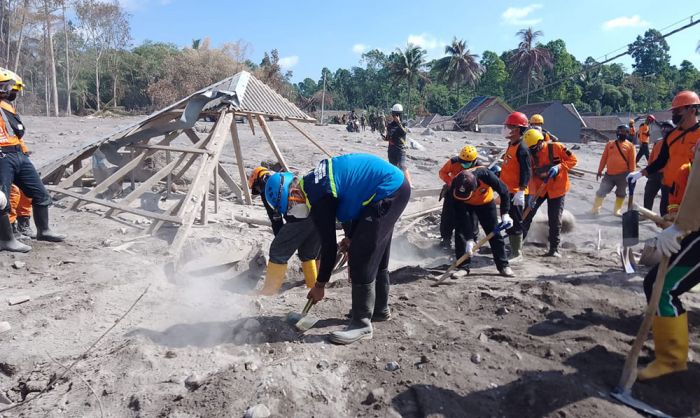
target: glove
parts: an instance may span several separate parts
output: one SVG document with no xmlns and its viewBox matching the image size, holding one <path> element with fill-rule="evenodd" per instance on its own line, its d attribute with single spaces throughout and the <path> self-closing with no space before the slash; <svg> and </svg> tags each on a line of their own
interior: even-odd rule
<svg viewBox="0 0 700 418">
<path fill-rule="evenodd" d="M 656 241 L 656 247 L 661 251 L 663 255 L 669 257 L 673 254 L 678 252 L 681 248 L 679 240 L 682 236 L 684 232 L 678 228 L 676 224 L 675 224 L 665 229 L 657 236 Z"/>
<path fill-rule="evenodd" d="M 552 178 L 556 176 L 559 172 L 559 167 L 557 164 L 549 169 L 548 174 L 547 173 L 548 178 Z"/>
<path fill-rule="evenodd" d="M 525 206 L 525 196 L 524 191 L 519 191 L 514 194 L 512 201 L 514 206 L 518 206 L 523 207 Z"/>
<path fill-rule="evenodd" d="M 505 214 L 503 215 L 502 216 L 502 220 L 500 224 L 499 223 L 498 228 L 502 230 L 511 228 L 513 225 L 513 221 L 509 214 Z"/>
<path fill-rule="evenodd" d="M 636 183 L 637 180 L 643 176 L 642 172 L 640 171 L 636 171 L 631 173 L 627 176 L 627 181 L 631 183 Z"/>
<path fill-rule="evenodd" d="M 472 254 L 476 245 L 475 241 L 473 240 L 468 240 L 466 244 L 466 249 L 467 253 Z"/>
<path fill-rule="evenodd" d="M 602 173 L 598 172 L 596 176 L 596 181 L 599 181 L 602 176 Z"/>
</svg>

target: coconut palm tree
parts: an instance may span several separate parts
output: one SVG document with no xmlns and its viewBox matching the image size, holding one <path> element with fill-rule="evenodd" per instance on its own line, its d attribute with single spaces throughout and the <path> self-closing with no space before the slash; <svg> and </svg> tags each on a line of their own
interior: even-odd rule
<svg viewBox="0 0 700 418">
<path fill-rule="evenodd" d="M 445 46 L 445 52 L 446 56 L 436 61 L 433 67 L 437 72 L 438 76 L 449 85 L 458 89 L 458 102 L 460 102 L 460 97 L 461 87 L 465 85 L 475 89 L 483 70 L 478 61 L 479 55 L 471 53 L 466 41 L 459 40 L 455 37 L 450 45 Z"/>
<path fill-rule="evenodd" d="M 423 69 L 425 65 L 425 59 L 426 51 L 418 46 L 410 44 L 403 50 L 397 47 L 388 64 L 388 68 L 390 76 L 394 81 L 394 86 L 403 81 L 407 81 L 408 100 L 406 112 L 408 117 L 408 112 L 411 108 L 411 88 L 415 80 L 419 78 L 429 80 L 423 73 Z"/>
<path fill-rule="evenodd" d="M 531 27 L 517 32 L 516 36 L 520 37 L 520 42 L 517 49 L 514 50 L 510 60 L 515 70 L 515 75 L 522 81 L 526 83 L 526 104 L 529 103 L 529 94 L 532 81 L 537 82 L 542 80 L 545 68 L 552 68 L 552 58 L 550 52 L 545 48 L 536 44 L 536 40 L 543 35 L 543 31 L 534 31 Z"/>
</svg>

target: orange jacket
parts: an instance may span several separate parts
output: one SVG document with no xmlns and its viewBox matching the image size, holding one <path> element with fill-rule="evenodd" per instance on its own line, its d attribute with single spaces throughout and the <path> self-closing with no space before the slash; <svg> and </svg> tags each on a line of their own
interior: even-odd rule
<svg viewBox="0 0 700 418">
<path fill-rule="evenodd" d="M 647 123 L 643 123 L 639 128 L 638 133 L 638 137 L 640 142 L 643 143 L 648 144 L 650 139 L 650 134 L 649 136 L 650 130 L 649 126 Z"/>
<path fill-rule="evenodd" d="M 686 131 L 677 127 L 668 134 L 662 144 L 657 158 L 643 170 L 643 174 L 647 175 L 656 173 L 663 169 L 663 179 L 662 184 L 668 187 L 672 187 L 675 179 L 681 167 L 693 159 L 693 148 L 700 139 L 700 122 Z"/>
<path fill-rule="evenodd" d="M 663 139 L 658 139 L 654 144 L 652 148 L 648 162 L 650 164 L 651 164 L 658 158 L 659 154 L 663 141 Z"/>
<path fill-rule="evenodd" d="M 677 176 L 674 181 L 674 186 L 669 194 L 668 211 L 670 213 L 674 213 L 678 211 L 687 187 L 690 171 L 691 173 L 692 163 L 687 163 L 682 165 L 678 172 Z"/>
<path fill-rule="evenodd" d="M 18 216 L 23 217 L 28 217 L 32 215 L 32 199 L 27 197 L 17 186 L 13 184 L 10 191 L 10 212 L 9 216 L 10 220 L 10 223 L 14 223 Z"/>
<path fill-rule="evenodd" d="M 576 165 L 577 160 L 574 154 L 565 147 L 565 145 L 559 142 L 543 142 L 543 146 L 533 158 L 533 174 L 530 189 L 531 193 L 536 193 L 546 177 L 550 168 L 556 165 L 559 165 L 559 172 L 557 176 L 548 180 L 544 193 L 541 197 L 545 195 L 551 199 L 557 198 L 566 194 L 570 190 L 570 185 L 568 171 Z"/>
<path fill-rule="evenodd" d="M 464 168 L 462 166 L 459 158 L 455 156 L 449 159 L 442 167 L 439 171 L 439 177 L 446 185 L 450 186 L 454 177 L 458 175 Z"/>
<path fill-rule="evenodd" d="M 634 137 L 636 133 L 636 131 L 634 127 L 635 126 L 630 126 L 629 129 L 629 133 L 631 137 Z"/>
<path fill-rule="evenodd" d="M 599 164 L 598 173 L 602 173 L 604 168 L 607 166 L 607 174 L 612 175 L 616 175 L 631 172 L 635 170 L 636 152 L 634 145 L 627 140 L 620 141 L 614 140 L 610 140 L 606 145 Z"/>
<path fill-rule="evenodd" d="M 528 185 L 531 175 L 530 158 L 529 154 L 521 140 L 516 143 L 509 143 L 503 158 L 503 162 L 501 168 L 500 179 L 508 188 L 509 192 L 514 194 L 522 189 L 526 195 L 528 192 Z"/>
<path fill-rule="evenodd" d="M 18 114 L 12 104 L 4 100 L 0 100 L 0 110 L 1 108 L 3 113 L 0 119 L 0 146 L 9 146 L 20 145 L 24 153 L 28 153 L 28 150 L 21 138 L 14 133 L 12 127 L 7 128 L 6 124 L 8 121 L 6 113 L 8 112 L 14 115 Z"/>
</svg>

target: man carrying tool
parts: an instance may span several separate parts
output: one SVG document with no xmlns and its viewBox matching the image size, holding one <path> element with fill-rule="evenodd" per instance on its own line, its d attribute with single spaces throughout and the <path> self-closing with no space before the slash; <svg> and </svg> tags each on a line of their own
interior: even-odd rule
<svg viewBox="0 0 700 418">
<path fill-rule="evenodd" d="M 278 173 L 268 179 L 265 190 L 269 202 L 278 212 L 285 214 L 288 209 L 286 202 L 291 198 L 304 200 L 314 224 L 321 238 L 321 261 L 317 282 L 307 296 L 315 302 L 322 300 L 335 263 L 338 247 L 336 240 L 336 219 L 343 224 L 345 235 L 342 245 L 347 247 L 349 275 L 352 279 L 352 318 L 345 330 L 331 333 L 330 340 L 338 344 L 350 344 L 362 339 L 373 338 L 372 321 L 388 320 L 391 315 L 388 303 L 390 286 L 388 266 L 394 225 L 407 205 L 411 191 L 408 181 L 399 169 L 376 156 L 365 154 L 349 154 L 322 160 L 315 169 L 300 179 Z"/>
<path fill-rule="evenodd" d="M 487 234 L 497 229 L 507 229 L 513 227 L 513 220 L 509 214 L 510 202 L 508 188 L 492 171 L 485 167 L 476 167 L 472 169 L 464 170 L 456 176 L 452 182 L 450 190 L 453 200 L 456 224 L 455 253 L 457 261 L 467 252 L 472 253 L 478 233 L 477 220 Z M 489 241 L 494 261 L 500 274 L 507 277 L 514 277 L 515 275 L 510 267 L 506 254 L 503 236 L 498 232 Z M 494 197 L 494 190 L 500 195 L 500 213 L 502 221 L 498 223 L 498 213 Z M 468 272 L 471 259 L 467 259 L 462 265 Z"/>
<path fill-rule="evenodd" d="M 644 191 L 644 207 L 649 210 L 653 210 L 654 201 L 662 186 L 663 170 L 647 176 L 647 180 Z M 657 159 L 665 137 L 675 128 L 671 120 L 661 122 L 660 126 L 662 132 L 662 136 L 656 140 L 652 148 L 650 156 L 648 160 L 648 164 L 652 164 Z M 665 207 L 668 207 L 668 195 L 664 201 L 662 193 L 662 200 L 660 206 L 662 215 L 666 214 Z"/>
<path fill-rule="evenodd" d="M 628 127 L 622 124 L 617 127 L 616 134 L 616 139 L 608 142 L 601 157 L 596 178 L 598 181 L 602 175 L 603 178 L 597 192 L 591 213 L 594 215 L 598 215 L 603 204 L 604 198 L 615 188 L 615 192 L 616 198 L 614 208 L 614 212 L 615 216 L 622 216 L 622 208 L 626 196 L 627 186 L 627 175 L 635 169 L 635 148 L 633 144 L 627 140 L 628 136 Z M 607 170 L 603 176 L 603 171 L 607 165 Z"/>
<path fill-rule="evenodd" d="M 32 202 L 35 225 L 37 229 L 36 238 L 43 241 L 58 242 L 65 240 L 63 236 L 55 233 L 49 228 L 48 208 L 52 201 L 37 172 L 26 153 L 26 149 L 21 138 L 24 133 L 24 128 L 12 103 L 23 88 L 22 79 L 12 71 L 0 68 L 0 190 L 5 196 L 9 196 L 12 185 L 16 185 Z M 0 250 L 16 252 L 28 252 L 32 248 L 17 241 L 14 235 L 9 218 L 10 206 L 6 205 L 0 212 Z"/>
<path fill-rule="evenodd" d="M 648 115 L 644 122 L 640 126 L 637 135 L 640 144 L 639 151 L 636 158 L 637 165 L 643 155 L 647 160 L 647 164 L 649 161 L 649 153 L 650 131 L 650 125 L 655 122 L 655 117 L 652 115 Z"/>
<path fill-rule="evenodd" d="M 530 191 L 543 191 L 530 198 L 535 199 L 532 203 L 533 208 L 523 223 L 524 234 L 522 239 L 525 239 L 533 219 L 540 206 L 546 201 L 548 206 L 549 241 L 549 251 L 544 255 L 550 257 L 561 257 L 559 252 L 560 236 L 565 197 L 570 188 L 568 173 L 577 163 L 575 155 L 560 142 L 546 142 L 542 133 L 535 129 L 529 129 L 523 136 L 523 141 L 529 150 L 533 160 L 533 174 L 530 186 Z"/>
<path fill-rule="evenodd" d="M 638 372 L 638 380 L 648 380 L 674 372 L 686 370 L 687 366 L 689 343 L 687 314 L 679 297 L 700 283 L 700 230 L 683 231 L 676 223 L 662 231 L 656 238 L 656 246 L 665 256 L 670 257 L 668 270 L 664 278 L 664 284 L 657 311 L 652 327 L 655 355 L 655 360 Z M 685 195 L 691 172 L 698 169 L 687 163 L 680 166 L 673 182 L 674 186 L 670 195 L 667 219 L 674 221 L 681 203 L 696 210 L 700 203 L 697 192 Z M 644 291 L 649 302 L 659 266 L 657 265 L 649 271 L 644 280 Z M 694 199 L 684 203 L 684 199 Z M 694 150 L 697 154 L 697 144 Z"/>
<path fill-rule="evenodd" d="M 412 183 L 406 164 L 406 150 L 408 145 L 407 136 L 407 131 L 402 123 L 401 119 L 403 112 L 403 105 L 396 103 L 391 110 L 392 121 L 387 125 L 384 140 L 389 142 L 388 151 L 388 158 L 389 162 L 399 168 L 403 173 L 410 187 Z"/>
<path fill-rule="evenodd" d="M 317 272 L 316 260 L 319 256 L 320 246 L 320 240 L 311 220 L 303 200 L 291 196 L 286 204 L 286 209 L 283 216 L 271 206 L 264 193 L 266 183 L 273 173 L 264 167 L 258 167 L 253 170 L 248 183 L 253 196 L 260 195 L 272 225 L 273 232 L 275 236 L 270 246 L 269 257 L 264 284 L 259 294 L 266 296 L 275 295 L 280 289 L 286 274 L 289 260 L 296 251 L 302 263 L 302 270 L 307 288 L 312 288 L 316 282 Z M 286 178 L 295 178 L 292 173 L 278 173 Z"/>
<path fill-rule="evenodd" d="M 441 244 L 441 248 L 450 250 L 453 232 L 455 228 L 454 211 L 452 197 L 449 191 L 452 181 L 462 170 L 470 168 L 478 164 L 477 159 L 478 153 L 475 147 L 468 145 L 462 148 L 458 156 L 451 157 L 442 167 L 439 172 L 439 178 L 445 183 L 441 191 L 439 199 L 443 199 L 443 204 L 440 223 Z"/>
<path fill-rule="evenodd" d="M 509 141 L 501 167 L 500 179 L 508 189 L 508 198 L 512 203 L 510 207 L 509 214 L 513 221 L 513 225 L 507 231 L 511 248 L 511 261 L 519 261 L 522 256 L 521 252 L 523 235 L 522 222 L 523 211 L 525 206 L 525 197 L 528 193 L 528 187 L 531 177 L 531 159 L 527 149 L 522 142 L 522 136 L 528 128 L 528 121 L 525 114 L 518 112 L 513 112 L 506 119 L 504 123 L 505 128 L 504 133 Z M 500 198 L 505 200 L 505 195 Z"/>
<path fill-rule="evenodd" d="M 544 128 L 544 119 L 542 115 L 538 114 L 531 115 L 529 122 L 531 128 L 537 129 L 542 133 L 544 137 L 546 142 L 557 142 L 560 140 L 550 132 Z M 518 113 L 520 112 L 515 112 Z"/>
<path fill-rule="evenodd" d="M 698 109 L 700 105 L 700 98 L 694 91 L 682 91 L 677 93 L 672 102 L 672 121 L 676 126 L 669 134 L 665 136 L 657 158 L 643 170 L 630 173 L 627 180 L 635 182 L 643 176 L 648 176 L 663 171 L 661 206 L 662 216 L 667 210 L 666 204 L 669 194 L 673 192 L 674 181 L 682 165 L 688 162 L 692 155 L 692 149 L 700 138 L 700 124 L 698 120 Z"/>
</svg>

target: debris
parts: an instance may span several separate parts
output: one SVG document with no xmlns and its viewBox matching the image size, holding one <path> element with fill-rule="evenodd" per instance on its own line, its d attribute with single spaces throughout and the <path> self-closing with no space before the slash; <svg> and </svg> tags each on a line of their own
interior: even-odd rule
<svg viewBox="0 0 700 418">
<path fill-rule="evenodd" d="M 1 322 L 0 323 L 0 333 L 3 333 L 7 331 L 11 330 L 11 324 L 10 326 L 9 322 L 3 321 Z"/>
<path fill-rule="evenodd" d="M 173 351 L 171 350 L 167 350 L 164 357 L 169 359 L 177 357 L 177 354 Z"/>
<path fill-rule="evenodd" d="M 400 369 L 400 365 L 397 362 L 393 361 L 388 363 L 387 363 L 385 367 L 385 370 L 392 372 L 397 370 Z"/>
<path fill-rule="evenodd" d="M 467 270 L 461 269 L 452 273 L 451 276 L 452 279 L 459 279 L 467 277 L 469 273 Z"/>
<path fill-rule="evenodd" d="M 419 364 L 426 364 L 430 362 L 430 359 L 425 355 L 421 355 Z"/>
<path fill-rule="evenodd" d="M 17 373 L 17 367 L 9 363 L 0 362 L 0 373 L 1 373 L 9 377 L 11 377 Z"/>
<path fill-rule="evenodd" d="M 551 358 L 554 357 L 556 353 L 555 352 L 551 347 L 550 350 L 549 348 L 545 354 L 546 359 L 547 358 Z"/>
<path fill-rule="evenodd" d="M 435 134 L 435 132 L 430 128 L 426 128 L 421 134 L 421 135 L 426 136 L 431 136 Z"/>
<path fill-rule="evenodd" d="M 385 395 L 385 390 L 382 388 L 376 388 L 371 390 L 368 394 L 366 399 L 365 402 L 366 405 L 370 405 L 382 401 Z"/>
<path fill-rule="evenodd" d="M 251 371 L 256 371 L 258 368 L 258 366 L 254 363 L 251 361 L 245 363 L 245 369 Z"/>
<path fill-rule="evenodd" d="M 483 333 L 480 333 L 478 337 L 478 340 L 483 343 L 485 343 L 489 340 L 487 335 Z"/>
<path fill-rule="evenodd" d="M 497 308 L 496 315 L 503 316 L 508 314 L 509 312 L 509 310 L 508 309 L 504 307 Z"/>
<path fill-rule="evenodd" d="M 256 331 L 260 329 L 261 325 L 259 321 L 251 318 L 247 320 L 244 324 L 243 328 L 248 331 Z"/>
<path fill-rule="evenodd" d="M 324 360 L 322 360 L 316 366 L 318 370 L 322 371 L 328 369 L 330 366 L 328 362 Z"/>
<path fill-rule="evenodd" d="M 267 406 L 263 404 L 257 404 L 247 409 L 244 416 L 246 418 L 265 418 L 270 417 L 271 413 Z"/>
<path fill-rule="evenodd" d="M 471 355 L 471 359 L 472 363 L 476 364 L 480 364 L 483 360 L 480 354 L 478 353 L 474 353 Z"/>
<path fill-rule="evenodd" d="M 4 393 L 0 392 L 0 404 L 8 404 L 8 405 L 13 403 L 10 399 L 5 396 Z"/>
<path fill-rule="evenodd" d="M 22 261 L 16 260 L 12 265 L 13 268 L 16 269 L 21 269 L 25 267 L 26 265 L 26 263 Z"/>
<path fill-rule="evenodd" d="M 193 391 L 197 389 L 202 385 L 202 381 L 201 377 L 195 374 L 192 374 L 185 379 L 184 384 L 187 389 L 191 391 Z"/>
<path fill-rule="evenodd" d="M 8 304 L 11 306 L 24 303 L 30 301 L 30 297 L 28 296 L 16 296 L 18 297 L 10 298 L 8 300 Z"/>
</svg>

